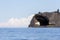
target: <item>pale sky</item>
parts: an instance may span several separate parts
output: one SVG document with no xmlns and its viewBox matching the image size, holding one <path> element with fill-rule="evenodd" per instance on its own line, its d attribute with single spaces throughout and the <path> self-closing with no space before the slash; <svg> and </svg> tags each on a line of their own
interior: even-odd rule
<svg viewBox="0 0 60 40">
<path fill-rule="evenodd" d="M 58 4 L 60 4 L 60 0 L 0 0 L 0 23 L 2 23 L 3 25 L 3 23 L 8 21 L 13 18 L 13 19 L 16 18 L 18 19 L 25 18 L 31 15 L 39 12 L 40 11 L 54 11 L 58 9 L 59 7 L 60 9 L 60 5 Z"/>
</svg>

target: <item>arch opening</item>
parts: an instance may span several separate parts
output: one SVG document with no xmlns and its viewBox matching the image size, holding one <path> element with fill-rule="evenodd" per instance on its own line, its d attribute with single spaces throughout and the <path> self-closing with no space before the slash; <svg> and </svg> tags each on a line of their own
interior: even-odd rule
<svg viewBox="0 0 60 40">
<path fill-rule="evenodd" d="M 47 16 L 37 15 L 36 13 L 35 17 L 40 24 L 40 26 L 45 26 L 49 25 L 49 20 Z"/>
</svg>

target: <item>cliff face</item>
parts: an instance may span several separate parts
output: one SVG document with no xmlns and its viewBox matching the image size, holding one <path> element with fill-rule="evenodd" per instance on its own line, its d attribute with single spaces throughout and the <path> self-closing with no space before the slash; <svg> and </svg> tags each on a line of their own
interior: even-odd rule
<svg viewBox="0 0 60 40">
<path fill-rule="evenodd" d="M 30 23 L 29 27 L 39 27 L 44 26 L 49 27 L 47 26 L 52 27 L 60 27 L 60 13 L 59 10 L 52 12 L 42 12 L 44 13 L 40 12 L 39 13 L 34 15 Z"/>
</svg>

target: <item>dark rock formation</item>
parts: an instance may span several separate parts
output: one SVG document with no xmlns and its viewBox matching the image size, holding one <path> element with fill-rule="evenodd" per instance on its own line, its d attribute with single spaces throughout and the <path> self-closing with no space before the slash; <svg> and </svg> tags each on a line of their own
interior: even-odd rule
<svg viewBox="0 0 60 40">
<path fill-rule="evenodd" d="M 37 14 L 34 16 L 36 20 L 40 23 L 40 26 L 45 26 L 49 24 L 49 19 L 46 17 L 48 16 L 44 16 Z"/>
<path fill-rule="evenodd" d="M 57 11 L 51 12 L 42 12 L 44 13 L 40 12 L 39 13 L 34 15 L 30 23 L 29 27 L 40 27 L 44 26 L 49 27 L 60 27 L 60 15 L 59 8 Z"/>
</svg>

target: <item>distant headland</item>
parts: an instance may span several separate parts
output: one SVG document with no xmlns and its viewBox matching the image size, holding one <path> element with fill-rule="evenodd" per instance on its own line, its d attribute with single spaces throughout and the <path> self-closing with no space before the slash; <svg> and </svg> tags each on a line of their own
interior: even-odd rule
<svg viewBox="0 0 60 40">
<path fill-rule="evenodd" d="M 39 12 L 33 16 L 33 17 L 29 25 L 29 27 L 44 27 L 42 26 L 47 27 L 60 27 L 60 13 L 58 8 L 57 11 L 47 12 Z"/>
</svg>

